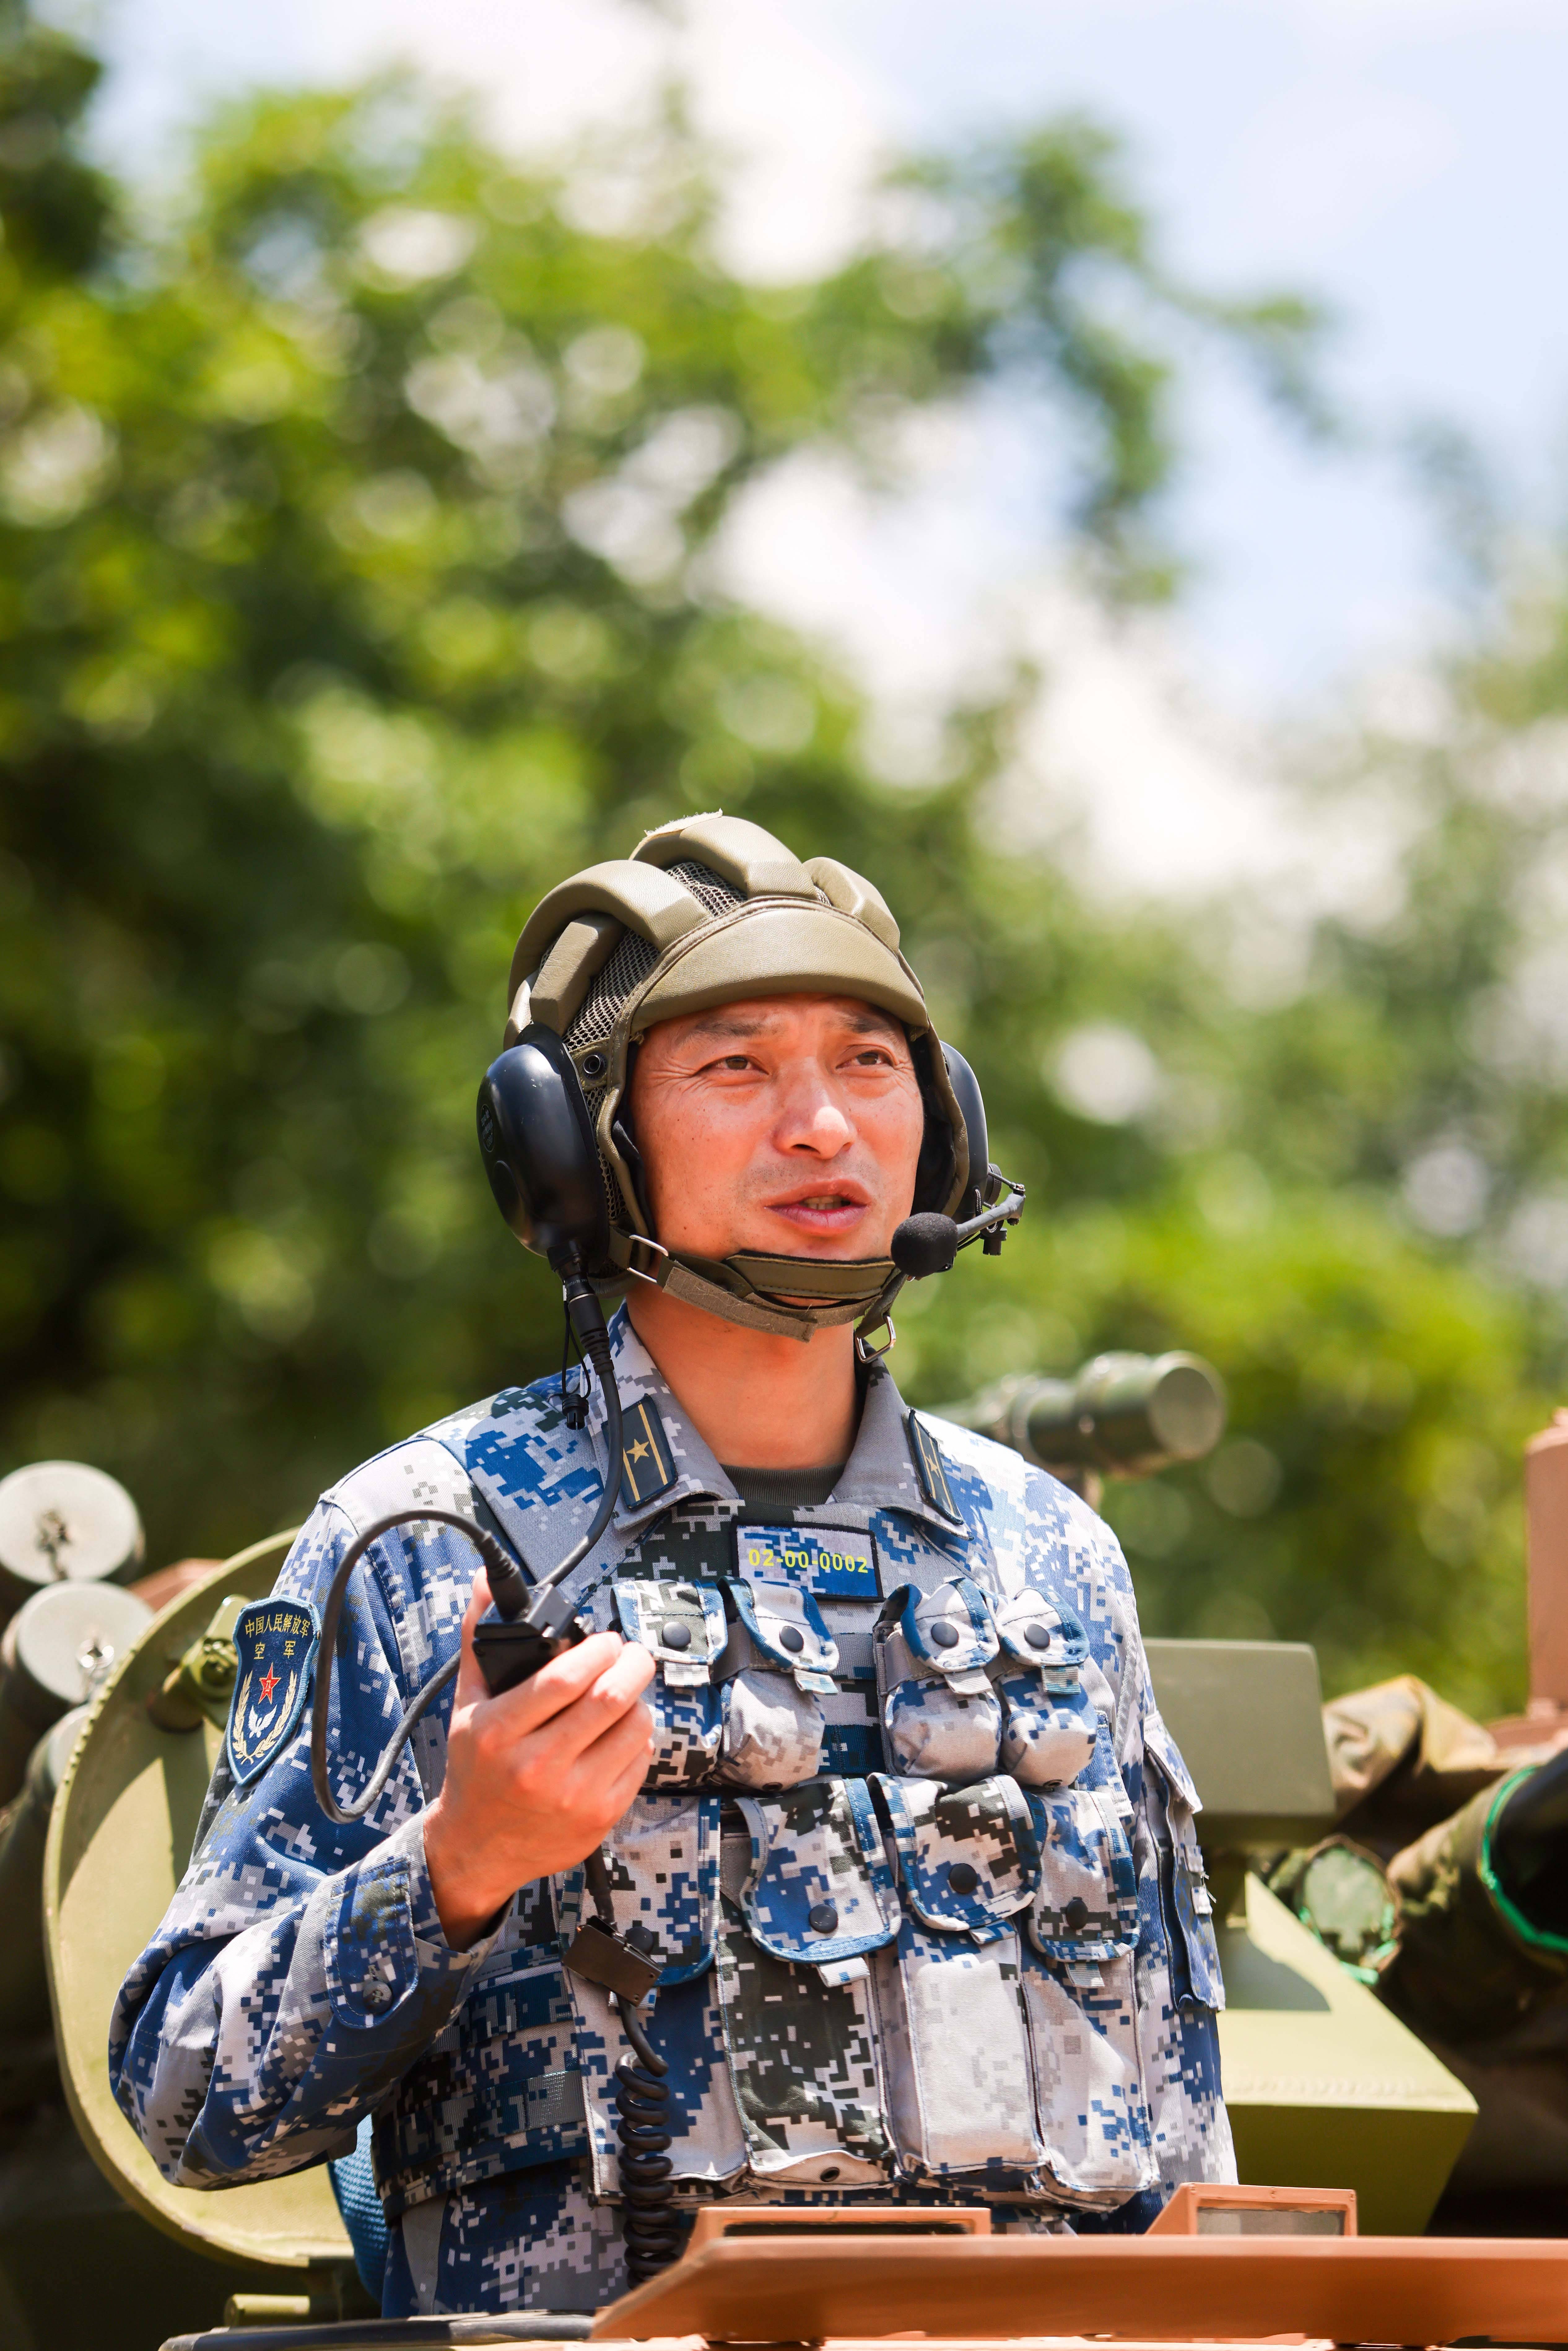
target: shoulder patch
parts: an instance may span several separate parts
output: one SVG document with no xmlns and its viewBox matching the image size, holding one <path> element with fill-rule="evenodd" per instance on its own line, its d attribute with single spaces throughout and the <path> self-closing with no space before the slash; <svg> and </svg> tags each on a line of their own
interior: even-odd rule
<svg viewBox="0 0 1568 2351">
<path fill-rule="evenodd" d="M 673 1458 L 657 1407 L 645 1397 L 628 1408 L 623 1420 L 621 1489 L 623 1505 L 629 1510 L 640 1508 L 672 1489 L 677 1480 Z"/>
<path fill-rule="evenodd" d="M 913 1463 L 922 1490 L 930 1507 L 954 1523 L 962 1523 L 962 1516 L 954 1500 L 948 1482 L 945 1462 L 937 1443 L 912 1408 L 905 1415 L 906 1434 Z"/>
<path fill-rule="evenodd" d="M 279 1752 L 296 1728 L 310 1682 L 319 1638 L 319 1619 L 314 1605 L 300 1601 L 274 1599 L 252 1604 L 238 1616 L 233 1632 L 239 1663 L 225 1737 L 227 1759 L 236 1785 L 247 1784 Z"/>
</svg>

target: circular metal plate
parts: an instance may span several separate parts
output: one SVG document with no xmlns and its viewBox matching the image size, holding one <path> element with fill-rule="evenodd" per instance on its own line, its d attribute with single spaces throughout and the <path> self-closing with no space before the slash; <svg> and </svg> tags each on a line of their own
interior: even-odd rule
<svg viewBox="0 0 1568 2351">
<path fill-rule="evenodd" d="M 20 1468 L 0 1481 L 0 1580 L 11 1579 L 14 1605 L 29 1591 L 65 1582 L 99 1581 L 131 1573 L 142 1559 L 144 1539 L 139 1514 L 131 1497 L 116 1479 L 89 1465 L 69 1461 L 43 1461 Z"/>
<path fill-rule="evenodd" d="M 53 1715 L 85 1702 L 97 1684 L 152 1620 L 152 1613 L 136 1594 L 113 1585 L 62 1584 L 37 1593 L 26 1602 L 7 1628 L 4 1646 L 8 1679 L 14 1677 L 21 1684 L 16 1695 L 33 1711 L 41 1707 Z"/>
</svg>

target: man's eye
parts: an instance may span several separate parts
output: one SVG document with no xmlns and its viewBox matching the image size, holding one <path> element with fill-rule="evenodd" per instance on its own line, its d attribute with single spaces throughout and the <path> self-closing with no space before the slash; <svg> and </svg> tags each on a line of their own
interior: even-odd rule
<svg viewBox="0 0 1568 2351">
<path fill-rule="evenodd" d="M 716 1066 L 722 1070 L 744 1072 L 751 1069 L 753 1064 L 749 1057 L 744 1054 L 734 1054 L 721 1058 Z"/>
</svg>

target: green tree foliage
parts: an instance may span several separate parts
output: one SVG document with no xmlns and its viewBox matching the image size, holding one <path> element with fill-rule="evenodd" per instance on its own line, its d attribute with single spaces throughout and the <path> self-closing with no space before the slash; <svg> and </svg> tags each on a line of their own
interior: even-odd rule
<svg viewBox="0 0 1568 2351">
<path fill-rule="evenodd" d="M 1109 913 L 1012 841 L 998 810 L 1012 706 L 954 711 L 940 781 L 893 785 L 867 767 L 856 695 L 827 660 L 720 593 L 707 549 L 747 485 L 794 449 L 828 444 L 884 469 L 903 417 L 1003 380 L 1032 400 L 1065 520 L 1113 590 L 1151 590 L 1171 576 L 1156 503 L 1173 462 L 1174 354 L 1206 331 L 1304 413 L 1312 315 L 1289 300 L 1227 305 L 1174 284 L 1104 136 L 1076 121 L 901 175 L 864 251 L 821 282 L 761 289 L 715 259 L 712 183 L 679 110 L 555 177 L 520 172 L 413 85 L 261 101 L 220 120 L 200 150 L 179 215 L 149 231 L 78 159 L 73 141 L 92 68 L 68 42 L 21 27 L 0 70 L 0 929 L 3 1459 L 84 1455 L 125 1476 L 145 1507 L 155 1555 L 225 1547 L 300 1514 L 327 1478 L 442 1410 L 552 1363 L 560 1342 L 552 1282 L 506 1238 L 471 1144 L 473 1086 L 499 1034 L 501 986 L 521 916 L 552 881 L 680 810 L 725 805 L 877 876 L 947 1028 L 981 1070 L 998 1158 L 1030 1182 L 1035 1207 L 1001 1267 L 969 1264 L 902 1317 L 900 1374 L 926 1401 L 1107 1344 L 1199 1346 L 1232 1383 L 1234 1437 L 1208 1471 L 1113 1496 L 1155 1625 L 1320 1637 L 1336 1676 L 1414 1662 L 1478 1704 L 1518 1694 L 1518 1543 L 1508 1500 L 1542 1340 L 1526 1305 L 1399 1218 L 1397 1181 L 1434 1115 L 1419 1073 L 1452 1092 L 1443 956 L 1324 932 L 1314 984 L 1268 1015 L 1226 993 L 1225 925 Z M 1062 1072 L 1086 1053 L 1122 1058 L 1122 1101 L 1093 1103 Z M 1450 875 L 1484 932 L 1485 875 Z"/>
</svg>

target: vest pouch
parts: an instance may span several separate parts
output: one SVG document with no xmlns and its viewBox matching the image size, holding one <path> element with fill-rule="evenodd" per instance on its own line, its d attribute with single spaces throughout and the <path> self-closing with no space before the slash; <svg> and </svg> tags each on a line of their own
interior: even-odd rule
<svg viewBox="0 0 1568 2351">
<path fill-rule="evenodd" d="M 800 1689 L 792 1677 L 776 1670 L 747 1668 L 734 1675 L 716 1695 L 721 1705 L 716 1776 L 723 1784 L 758 1790 L 779 1790 L 816 1778 L 820 1770 L 825 1727 L 822 1702 L 816 1694 Z"/>
<path fill-rule="evenodd" d="M 940 1680 L 910 1679 L 896 1684 L 883 1700 L 883 1718 L 889 1756 L 897 1772 L 918 1780 L 963 1784 L 993 1772 L 998 1761 L 1002 1729 L 1002 1709 L 992 1693 L 971 1697 L 955 1694 Z"/>
<path fill-rule="evenodd" d="M 614 1924 L 621 1934 L 638 1920 L 656 1938 L 652 1956 L 663 1969 L 652 2005 L 656 2047 L 677 2016 L 685 2019 L 691 2048 L 681 2047 L 680 2064 L 695 2069 L 682 2089 L 680 2175 L 716 2181 L 735 2176 L 744 2160 L 715 2015 L 705 2063 L 697 2020 L 712 2010 L 711 1971 L 717 1930 L 720 1800 L 716 1794 L 683 1797 L 643 1792 L 602 1843 Z M 564 1974 L 577 2020 L 576 2037 L 595 2194 L 619 2193 L 613 2068 L 629 2046 L 604 1989 L 570 1974 Z M 581 1921 L 594 1912 L 580 1865 L 559 1880 L 558 1912 L 562 1945 L 568 1948 Z"/>
<path fill-rule="evenodd" d="M 1157 2182 L 1137 2028 L 1132 1951 L 1093 1965 L 1051 1966 L 1026 1941 L 1021 1953 L 1023 1995 L 1040 2127 L 1045 2151 L 1040 2168 L 1062 2200 L 1087 2210 L 1113 2210 Z"/>
<path fill-rule="evenodd" d="M 880 1774 L 874 1785 L 897 1855 L 904 1917 L 895 1946 L 877 1955 L 876 1986 L 888 2056 L 894 2127 L 901 2162 L 914 2173 L 940 2177 L 967 2175 L 992 2189 L 1024 2189 L 1045 2152 L 1037 2124 L 1027 2025 L 1022 2001 L 1017 1917 L 1034 1896 L 1039 1871 L 1038 1844 L 1028 1803 L 1011 1779 L 997 1776 L 960 1791 Z"/>
<path fill-rule="evenodd" d="M 612 1589 L 616 1615 L 623 1636 L 648 1648 L 655 1659 L 658 1674 L 643 1696 L 653 1720 L 655 1749 L 643 1786 L 650 1791 L 685 1787 L 711 1778 L 721 1741 L 720 1698 L 709 1680 L 712 1667 L 724 1650 L 728 1634 L 722 1593 L 716 1586 L 617 1578 Z"/>
<path fill-rule="evenodd" d="M 651 1792 L 694 1786 L 713 1777 L 721 1742 L 722 1729 L 719 1693 L 710 1687 L 695 1688 L 669 1687 L 661 1674 L 643 1695 L 653 1720 L 655 1748 L 643 1787 Z"/>
<path fill-rule="evenodd" d="M 1136 1873 L 1130 1844 L 1112 1790 L 1072 1787 L 1053 1792 L 1030 1793 L 1028 1802 L 1040 1854 L 1039 1889 L 1028 1924 L 1029 1940 L 1042 1958 L 1063 1966 L 1090 1968 L 1130 1952 L 1137 1942 L 1139 1925 Z"/>
<path fill-rule="evenodd" d="M 988 1596 L 970 1577 L 958 1575 L 926 1592 L 906 1584 L 890 1597 L 878 1621 L 878 1636 L 896 1626 L 917 1668 L 937 1673 L 959 1692 L 972 1691 L 998 1650 L 998 1637 Z"/>
<path fill-rule="evenodd" d="M 832 1677 L 839 1663 L 838 1647 L 829 1635 L 814 1597 L 805 1587 L 754 1576 L 735 1578 L 727 1585 L 753 1655 L 746 1661 L 787 1673 L 802 1692 L 831 1696 L 834 1687 Z"/>
<path fill-rule="evenodd" d="M 897 1932 L 897 1901 L 866 1783 L 829 1777 L 768 1798 L 733 1799 L 748 1835 L 751 1855 L 742 1877 L 726 1883 L 716 1973 L 726 2046 L 752 2175 L 758 2180 L 844 2187 L 883 2181 L 892 2155 L 867 1956 Z"/>
<path fill-rule="evenodd" d="M 684 1796 L 641 1792 L 602 1842 L 615 1931 L 621 1935 L 638 1922 L 654 1938 L 649 1958 L 660 1966 L 660 1985 L 694 1980 L 712 1966 L 718 1897 L 719 1801 L 716 1795 Z M 581 1865 L 557 1880 L 557 1912 L 562 1949 L 569 1949 L 580 1925 L 593 1913 Z"/>
<path fill-rule="evenodd" d="M 1009 1663 L 1005 1671 L 1022 1667 L 1043 1675 L 1048 1688 L 1068 1694 L 1078 1690 L 1082 1671 L 1089 1656 L 1089 1640 L 1078 1617 L 1069 1607 L 1031 1586 L 992 1600 L 991 1610 L 999 1645 Z"/>
<path fill-rule="evenodd" d="M 1163 1809 L 1167 1837 L 1161 1839 L 1160 1885 L 1172 1954 L 1172 1970 L 1178 1999 L 1187 1998 L 1212 2010 L 1223 2010 L 1226 2002 L 1206 1870 L 1197 1834 L 1195 1815 L 1201 1807 L 1195 1786 L 1175 1742 L 1157 1710 L 1151 1708 L 1145 1719 L 1145 1757 L 1154 1767 L 1153 1811 L 1158 1834 L 1158 1812 Z M 1187 1984 L 1183 1990 L 1181 1960 L 1185 1956 Z"/>
<path fill-rule="evenodd" d="M 892 1594 L 874 1627 L 873 1647 L 887 1755 L 895 1773 L 963 1787 L 981 1780 L 997 1771 L 1003 1714 L 986 1671 L 998 1646 L 984 1595 L 968 1578 L 957 1578 L 925 1594 L 909 1585 Z"/>
<path fill-rule="evenodd" d="M 1003 1717 L 999 1757 L 1000 1767 L 1025 1787 L 1058 1787 L 1080 1776 L 1094 1750 L 1098 1719 L 1082 1685 L 1082 1669 L 1088 1656 L 1088 1639 L 1073 1611 L 1033 1587 L 992 1600 L 992 1612 L 1001 1652 L 991 1671 Z"/>
<path fill-rule="evenodd" d="M 1017 1673 L 999 1678 L 995 1687 L 1002 1715 L 998 1759 L 1002 1768 L 1024 1787 L 1054 1789 L 1076 1780 L 1089 1761 L 1095 1749 L 1099 1718 L 1080 1687 L 1070 1694 L 1048 1688 L 1041 1675 Z"/>
<path fill-rule="evenodd" d="M 995 1776 L 959 1790 L 878 1774 L 873 1784 L 897 1854 L 903 1903 L 922 1925 L 940 1932 L 961 1933 L 979 1944 L 1007 1931 L 1015 1914 L 1031 1904 L 1040 1883 L 1040 1852 L 1030 1804 L 1009 1777 Z"/>
<path fill-rule="evenodd" d="M 1040 1888 L 1029 1917 L 1022 1958 L 1022 1988 L 1040 2131 L 1047 2150 L 1040 2168 L 1063 2200 L 1087 2210 L 1112 2210 L 1156 2180 L 1134 2001 L 1134 1968 L 1139 1925 L 1137 1874 L 1113 1790 L 1071 1787 L 1055 1793 L 1031 1793 L 1028 1800 L 1040 1849 Z"/>
<path fill-rule="evenodd" d="M 671 1687 L 702 1687 L 709 1682 L 713 1666 L 725 1650 L 728 1631 L 722 1591 L 717 1585 L 619 1577 L 612 1586 L 616 1613 L 622 1636 L 647 1648 L 656 1660 L 662 1681 Z"/>
<path fill-rule="evenodd" d="M 727 2059 L 720 2013 L 717 1969 L 700 1977 L 660 1986 L 639 2014 L 655 2052 L 666 2059 L 672 2093 L 669 2157 L 675 2179 L 717 2190 L 736 2185 L 746 2174 L 747 2149 Z M 609 1995 L 601 1986 L 570 1976 L 582 2068 L 581 2087 L 593 2195 L 615 2200 L 621 2194 L 614 2069 L 623 2056 L 635 2055 Z M 579 2125 L 579 2145 L 584 2143 L 584 2125 Z"/>
<path fill-rule="evenodd" d="M 734 1800 L 751 1838 L 751 1866 L 738 1895 L 738 1907 L 753 1941 L 776 1958 L 821 1965 L 860 1957 L 893 1938 L 898 1916 L 895 1890 L 868 1788 L 863 1781 L 826 1777 L 768 1799 L 741 1797 Z"/>
</svg>

